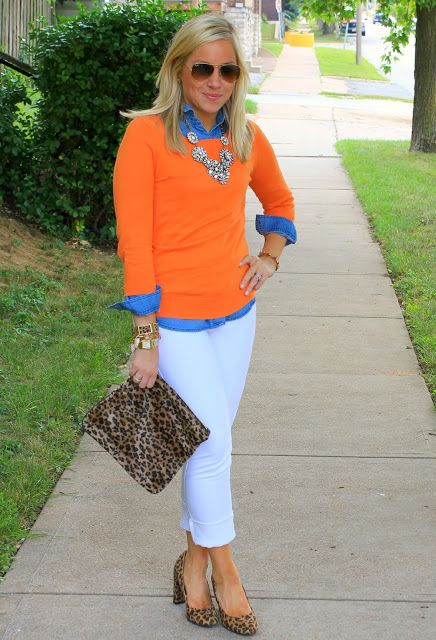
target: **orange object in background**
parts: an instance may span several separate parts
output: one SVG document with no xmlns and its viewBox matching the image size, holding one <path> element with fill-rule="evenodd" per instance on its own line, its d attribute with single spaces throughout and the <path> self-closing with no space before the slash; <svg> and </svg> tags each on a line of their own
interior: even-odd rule
<svg viewBox="0 0 436 640">
<path fill-rule="evenodd" d="M 287 31 L 285 34 L 285 42 L 293 46 L 306 47 L 314 47 L 314 34 L 311 32 L 295 32 Z"/>
</svg>

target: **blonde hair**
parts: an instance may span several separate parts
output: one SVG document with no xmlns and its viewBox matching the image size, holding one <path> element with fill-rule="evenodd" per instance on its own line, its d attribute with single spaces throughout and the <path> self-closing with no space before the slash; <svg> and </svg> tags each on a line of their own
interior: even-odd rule
<svg viewBox="0 0 436 640">
<path fill-rule="evenodd" d="M 163 121 L 169 148 L 186 154 L 186 146 L 180 130 L 179 121 L 182 114 L 183 102 L 182 84 L 179 79 L 182 68 L 188 56 L 197 48 L 207 43 L 222 39 L 230 41 L 234 49 L 237 63 L 241 70 L 230 97 L 223 107 L 231 138 L 234 153 L 241 161 L 246 162 L 250 154 L 253 137 L 253 131 L 245 115 L 245 99 L 249 84 L 249 74 L 243 59 L 240 43 L 234 26 L 225 18 L 216 14 L 205 14 L 195 17 L 184 23 L 175 35 L 167 51 L 156 81 L 159 93 L 150 109 L 121 112 L 125 117 L 132 118 L 139 116 L 158 115 Z"/>
</svg>

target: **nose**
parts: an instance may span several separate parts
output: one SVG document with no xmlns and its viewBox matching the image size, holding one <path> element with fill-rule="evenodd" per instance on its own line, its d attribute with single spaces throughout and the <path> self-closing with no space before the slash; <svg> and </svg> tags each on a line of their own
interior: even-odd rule
<svg viewBox="0 0 436 640">
<path fill-rule="evenodd" d="M 220 74 L 220 69 L 216 67 L 215 67 L 213 72 L 211 76 L 209 76 L 208 81 L 208 85 L 212 87 L 215 86 L 220 86 L 222 80 Z"/>
</svg>

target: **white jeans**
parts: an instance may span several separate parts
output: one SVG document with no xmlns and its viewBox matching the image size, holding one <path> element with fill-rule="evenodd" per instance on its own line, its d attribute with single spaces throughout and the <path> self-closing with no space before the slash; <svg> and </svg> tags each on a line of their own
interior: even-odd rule
<svg viewBox="0 0 436 640">
<path fill-rule="evenodd" d="M 230 542 L 235 536 L 233 516 L 230 477 L 232 442 L 231 430 L 243 391 L 250 360 L 255 333 L 256 302 L 247 314 L 242 317 L 215 328 L 196 332 L 176 331 L 160 327 L 161 339 L 159 343 L 159 373 L 179 394 L 198 417 L 211 430 L 208 440 L 202 443 L 183 467 L 182 484 L 182 512 L 180 527 L 191 532 L 195 544 L 207 547 L 221 546 Z"/>
</svg>

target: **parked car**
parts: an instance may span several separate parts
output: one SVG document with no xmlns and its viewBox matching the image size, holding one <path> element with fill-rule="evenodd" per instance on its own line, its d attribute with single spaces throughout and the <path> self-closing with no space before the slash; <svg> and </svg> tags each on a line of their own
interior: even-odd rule
<svg viewBox="0 0 436 640">
<path fill-rule="evenodd" d="M 357 21 L 356 19 L 352 19 L 348 21 L 348 34 L 356 34 L 357 32 Z M 345 33 L 347 24 L 347 20 L 344 19 L 341 24 L 340 28 L 341 32 Z M 362 36 L 366 36 L 365 24 L 363 20 L 362 21 L 362 31 L 361 29 Z"/>
<path fill-rule="evenodd" d="M 373 19 L 373 24 L 380 23 L 382 23 L 382 17 L 383 17 L 381 13 L 375 13 Z"/>
</svg>

